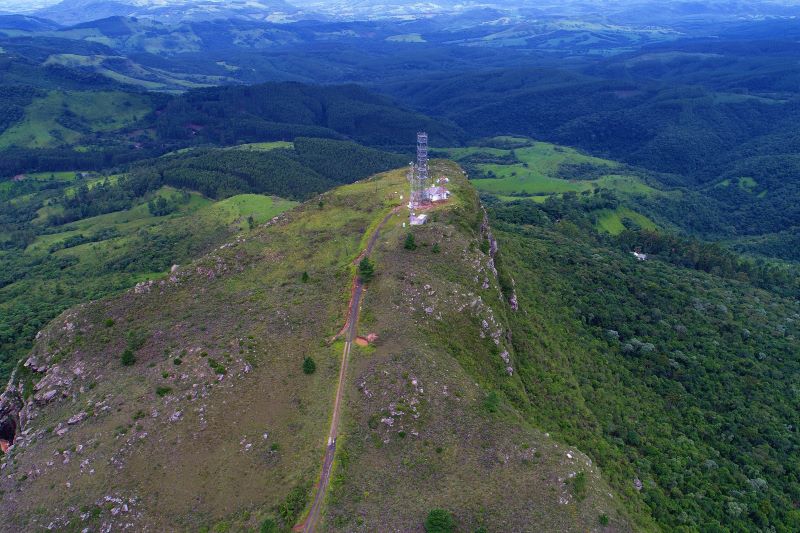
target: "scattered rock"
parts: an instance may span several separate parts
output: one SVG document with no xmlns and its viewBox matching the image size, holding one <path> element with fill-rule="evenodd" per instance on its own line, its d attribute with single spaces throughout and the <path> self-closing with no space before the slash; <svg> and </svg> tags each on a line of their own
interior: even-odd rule
<svg viewBox="0 0 800 533">
<path fill-rule="evenodd" d="M 77 424 L 81 422 L 88 416 L 87 413 L 83 411 L 71 417 L 67 422 L 70 426 L 71 425 Z"/>
</svg>

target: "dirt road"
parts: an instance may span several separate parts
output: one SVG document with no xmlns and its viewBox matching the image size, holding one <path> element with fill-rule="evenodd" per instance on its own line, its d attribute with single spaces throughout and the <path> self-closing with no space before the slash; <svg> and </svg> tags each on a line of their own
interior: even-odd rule
<svg viewBox="0 0 800 533">
<path fill-rule="evenodd" d="M 361 278 L 356 274 L 351 301 L 349 306 L 348 327 L 345 336 L 345 340 L 332 417 L 320 480 L 317 486 L 312 506 L 305 521 L 297 530 L 309 533 L 315 532 L 320 520 L 322 509 L 329 485 L 332 466 L 336 449 L 336 442 L 348 362 L 352 344 L 357 334 L 357 326 L 363 287 Z M 398 207 L 388 213 L 374 231 L 365 250 L 359 257 L 369 257 L 383 227 L 393 214 L 397 213 Z"/>
</svg>

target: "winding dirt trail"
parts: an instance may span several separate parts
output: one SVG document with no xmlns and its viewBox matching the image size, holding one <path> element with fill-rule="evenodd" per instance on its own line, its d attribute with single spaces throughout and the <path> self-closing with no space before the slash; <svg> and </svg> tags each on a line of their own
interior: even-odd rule
<svg viewBox="0 0 800 533">
<path fill-rule="evenodd" d="M 344 328 L 345 334 L 345 341 L 334 403 L 330 429 L 319 482 L 316 487 L 314 498 L 310 511 L 304 522 L 296 526 L 293 530 L 308 533 L 315 533 L 320 520 L 322 509 L 329 485 L 332 467 L 336 449 L 336 442 L 348 362 L 353 342 L 357 333 L 357 326 L 364 285 L 357 273 L 353 282 L 353 289 L 349 308 L 347 321 Z M 366 249 L 358 256 L 357 261 L 365 257 L 369 257 L 383 227 L 386 223 L 402 206 L 398 206 L 388 213 L 375 229 L 368 242 Z"/>
</svg>

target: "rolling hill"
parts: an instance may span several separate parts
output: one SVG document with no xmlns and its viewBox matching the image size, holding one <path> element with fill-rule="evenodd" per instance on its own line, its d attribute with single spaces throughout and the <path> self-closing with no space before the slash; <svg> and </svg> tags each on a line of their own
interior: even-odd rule
<svg viewBox="0 0 800 533">
<path fill-rule="evenodd" d="M 18 359 L 28 351 L 38 329 L 69 306 L 118 292 L 140 281 L 165 273 L 172 265 L 196 257 L 252 223 L 260 223 L 298 201 L 378 172 L 404 165 L 407 157 L 341 141 L 299 138 L 293 143 L 265 143 L 224 148 L 186 150 L 138 163 L 121 173 L 65 172 L 30 173 L 0 184 L 0 353 L 0 376 L 6 377 Z"/>
<path fill-rule="evenodd" d="M 370 531 L 378 527 L 417 530 L 432 510 L 443 509 L 461 529 L 524 530 L 533 520 L 547 530 L 749 529 L 770 523 L 791 531 L 800 519 L 790 499 L 798 491 L 792 455 L 798 436 L 785 422 L 797 413 L 797 397 L 784 393 L 796 370 L 797 280 L 749 266 L 724 250 L 639 227 L 612 236 L 596 231 L 591 216 L 609 200 L 596 194 L 553 196 L 541 205 L 526 199 L 488 204 L 488 220 L 472 187 L 455 163 L 434 161 L 433 174 L 449 176 L 454 195 L 447 205 L 432 210 L 430 223 L 414 229 L 411 247 L 401 196 L 406 180 L 402 169 L 329 191 L 195 260 L 117 296 L 83 304 L 66 312 L 42 330 L 29 357 L 18 368 L 4 397 L 2 430 L 23 423 L 4 470 L 2 508 L 13 529 L 52 523 L 61 528 L 170 525 L 179 529 L 287 529 L 304 518 L 317 479 L 342 350 L 341 331 L 356 261 L 379 221 L 386 218 L 372 255 L 376 274 L 367 284 L 356 333 L 372 343 L 354 347 L 345 379 L 344 408 L 322 528 L 332 531 Z M 631 248 L 649 255 L 645 262 L 631 256 Z M 188 483 L 190 490 L 163 490 Z"/>
<path fill-rule="evenodd" d="M 319 467 L 342 342 L 328 342 L 343 325 L 354 262 L 373 226 L 399 204 L 406 173 L 403 169 L 330 191 L 157 280 L 141 284 L 121 296 L 82 305 L 63 314 L 42 332 L 26 364 L 19 367 L 4 402 L 24 401 L 19 417 L 23 426 L 2 476 L 4 528 L 36 528 L 51 523 L 60 528 L 133 526 L 190 529 L 290 528 L 302 516 Z M 377 274 L 368 286 L 359 333 L 377 333 L 375 345 L 354 349 L 345 391 L 346 404 L 332 487 L 323 526 L 330 531 L 373 530 L 377 528 L 419 529 L 432 509 L 444 508 L 462 528 L 517 531 L 533 521 L 561 531 L 583 531 L 608 525 L 619 531 L 631 530 L 632 521 L 592 461 L 578 450 L 530 426 L 517 399 L 526 394 L 507 324 L 513 311 L 501 296 L 489 253 L 483 251 L 488 230 L 475 194 L 455 165 L 439 162 L 433 171 L 449 176 L 455 194 L 450 204 L 432 213 L 433 222 L 418 232 L 419 250 L 406 250 L 403 212 L 390 217 L 374 251 Z M 316 360 L 316 373 L 301 372 L 304 359 Z M 50 502 L 44 513 L 38 502 L 44 497 Z"/>
<path fill-rule="evenodd" d="M 797 8 L 785 2 L 644 2 L 541 4 L 518 9 L 468 3 L 329 2 L 319 17 L 305 17 L 319 4 L 212 0 L 68 0 L 50 9 L 57 22 L 34 16 L 0 16 L 0 377 L 9 384 L 0 394 L 0 531 L 231 531 L 454 532 L 800 531 L 800 351 L 800 159 Z M 433 176 L 449 178 L 450 200 L 427 209 L 427 224 L 409 227 L 406 173 L 418 130 L 430 133 Z"/>
</svg>

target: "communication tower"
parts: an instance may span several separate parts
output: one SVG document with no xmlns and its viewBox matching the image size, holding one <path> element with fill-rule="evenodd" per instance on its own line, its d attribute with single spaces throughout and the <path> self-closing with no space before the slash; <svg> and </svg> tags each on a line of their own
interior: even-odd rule
<svg viewBox="0 0 800 533">
<path fill-rule="evenodd" d="M 429 191 L 428 143 L 428 134 L 420 131 L 417 135 L 417 158 L 416 163 L 412 163 L 408 176 L 411 186 L 411 192 L 409 206 L 412 210 L 421 206 L 426 205 L 431 203 Z"/>
</svg>

